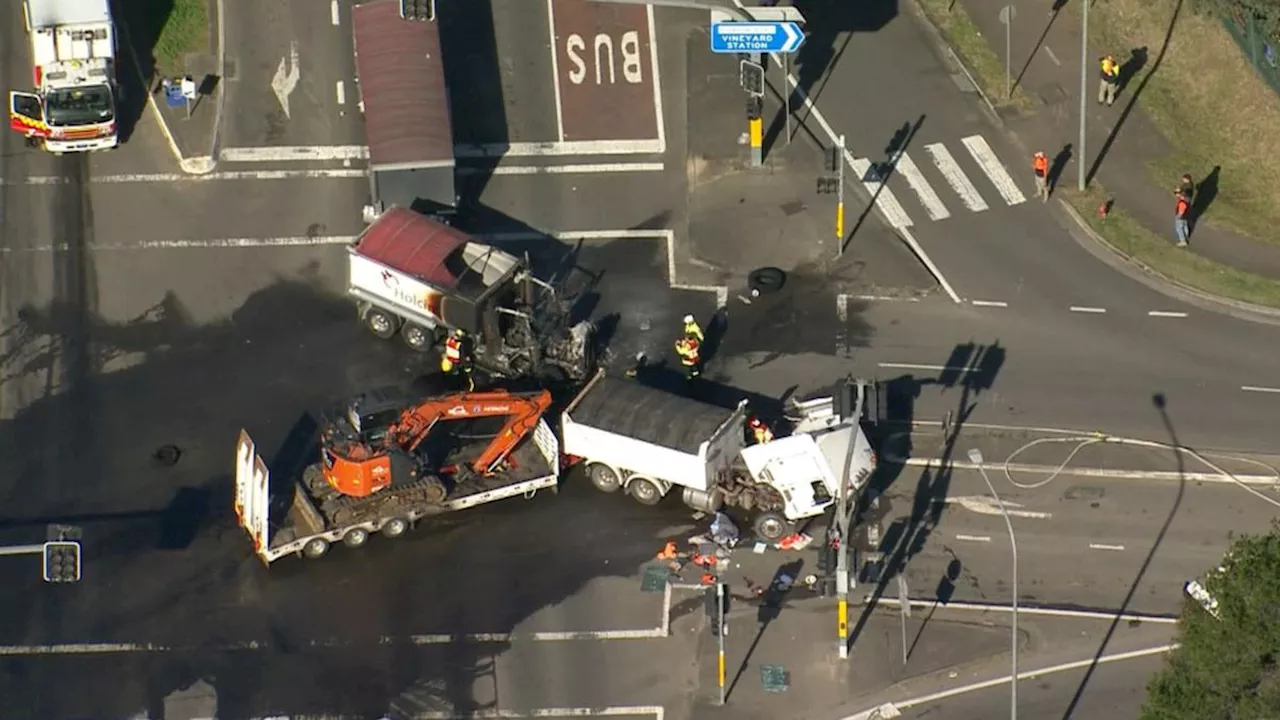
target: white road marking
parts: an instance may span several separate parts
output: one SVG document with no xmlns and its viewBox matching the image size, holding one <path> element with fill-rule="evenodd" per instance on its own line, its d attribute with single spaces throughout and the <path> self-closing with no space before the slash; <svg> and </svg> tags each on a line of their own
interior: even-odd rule
<svg viewBox="0 0 1280 720">
<path fill-rule="evenodd" d="M 346 100 L 345 85 L 344 81 L 340 80 L 336 82 L 335 88 L 337 104 L 340 105 L 345 105 Z"/>
<path fill-rule="evenodd" d="M 666 148 L 665 139 L 665 128 L 662 101 L 660 87 L 660 72 L 657 45 L 657 38 L 654 8 L 651 4 L 646 6 L 648 26 L 650 41 L 650 55 L 652 70 L 656 124 L 659 144 L 662 148 L 661 152 L 665 153 Z"/>
<path fill-rule="evenodd" d="M 1188 317 L 1188 314 L 1184 312 L 1164 311 L 1149 311 L 1148 315 L 1152 317 L 1183 318 Z"/>
<path fill-rule="evenodd" d="M 1093 307 L 1085 306 L 1071 306 L 1070 309 L 1071 312 L 1083 313 L 1104 314 L 1108 311 L 1104 308 Z"/>
<path fill-rule="evenodd" d="M 1122 551 L 1125 549 L 1123 545 L 1116 545 L 1092 543 L 1088 546 L 1094 550 L 1117 551 Z"/>
<path fill-rule="evenodd" d="M 367 160 L 369 156 L 367 146 L 268 146 L 260 147 L 225 148 L 219 154 L 219 160 L 223 162 L 278 162 L 303 161 Z"/>
<path fill-rule="evenodd" d="M 982 135 L 974 135 L 961 139 L 963 143 L 978 164 L 991 181 L 1008 205 L 1015 205 L 1025 202 L 1025 197 Z"/>
<path fill-rule="evenodd" d="M 214 172 L 202 175 L 194 175 L 175 173 L 131 174 L 98 176 L 90 178 L 90 184 L 169 183 L 181 182 L 234 181 L 310 179 L 340 179 L 367 178 L 367 171 L 363 169 L 315 169 L 309 170 L 237 171 Z M 0 180 L 0 185 L 19 185 L 42 186 L 62 185 L 70 182 L 68 178 L 53 176 L 30 176 L 12 184 Z"/>
<path fill-rule="evenodd" d="M 895 171 L 901 172 L 908 184 L 919 197 L 930 219 L 936 222 L 950 217 L 950 213 L 909 155 L 905 152 L 900 155 L 895 165 Z"/>
<path fill-rule="evenodd" d="M 1082 610 L 1071 610 L 1020 605 L 1019 614 L 1039 615 L 1054 617 L 1065 617 L 1111 621 L 1115 620 L 1147 622 L 1154 624 L 1178 624 L 1179 618 L 1175 615 L 1118 614 L 1113 612 L 1106 612 Z M 949 610 L 962 611 L 1012 613 L 1011 605 L 1000 605 L 959 601 L 951 601 L 939 607 Z M 909 600 L 909 604 L 914 607 L 930 607 L 938 603 L 934 600 Z M 899 606 L 901 602 L 896 598 L 879 598 L 875 604 Z M 863 603 L 868 605 L 871 598 L 866 596 Z"/>
<path fill-rule="evenodd" d="M 1016 509 L 1022 507 L 1018 502 L 1004 501 L 1005 508 L 1003 512 L 996 501 L 991 498 L 983 496 L 959 496 L 945 498 L 943 503 L 958 505 L 966 510 L 979 514 L 999 516 L 1007 513 L 1011 517 L 1016 517 L 1038 519 L 1047 519 L 1052 517 L 1052 513 L 1022 510 Z"/>
<path fill-rule="evenodd" d="M 973 212 L 987 211 L 988 205 L 943 143 L 935 143 L 924 146 L 925 150 L 931 157 L 934 163 L 957 194 L 966 208 Z"/>
<path fill-rule="evenodd" d="M 456 172 L 460 175 L 521 175 L 566 174 L 616 173 L 631 172 L 662 172 L 665 168 L 664 162 L 654 163 L 613 163 L 525 166 L 499 166 L 492 168 L 466 167 L 458 167 Z"/>
<path fill-rule="evenodd" d="M 1271 393 L 1280 393 L 1280 388 L 1261 386 L 1253 386 L 1247 385 L 1245 386 L 1241 386 L 1241 390 L 1248 392 Z"/>
<path fill-rule="evenodd" d="M 558 55 L 559 47 L 556 33 L 553 0 L 546 1 L 550 42 L 553 87 L 557 128 L 557 136 L 558 142 L 563 142 L 565 137 L 564 128 L 561 87 L 558 69 Z"/>
<path fill-rule="evenodd" d="M 1060 67 L 1061 63 L 1054 52 L 1053 52 L 1049 46 L 1045 45 L 1043 49 L 1055 65 Z"/>
<path fill-rule="evenodd" d="M 613 706 L 598 708 L 543 708 L 527 710 L 482 710 L 464 714 L 457 714 L 447 711 L 418 711 L 413 714 L 415 720 L 521 720 L 528 718 L 609 717 L 651 717 L 655 720 L 664 720 L 666 710 L 660 706 Z M 287 716 L 261 720 L 290 720 Z"/>
<path fill-rule="evenodd" d="M 298 44 L 295 40 L 290 42 L 290 54 L 286 57 L 282 57 L 271 83 L 271 87 L 278 99 L 286 118 L 291 118 L 290 105 L 290 96 L 297 86 L 300 76 Z"/>
<path fill-rule="evenodd" d="M 1003 308 L 1008 306 L 1007 302 L 1001 301 L 973 300 L 969 303 L 975 306 L 988 307 L 998 307 Z"/>
<path fill-rule="evenodd" d="M 867 191 L 875 200 L 875 204 L 884 214 L 890 225 L 898 229 L 911 227 L 912 223 L 894 194 L 882 181 L 870 181 L 866 179 L 872 168 L 871 162 L 865 158 L 859 158 L 849 161 L 849 165 L 854 171 L 858 180 L 862 182 Z"/>
<path fill-rule="evenodd" d="M 969 369 L 965 367 L 902 363 L 883 362 L 878 364 L 880 368 L 897 369 L 936 371 L 940 372 L 947 371 L 956 371 L 963 372 Z"/>
<path fill-rule="evenodd" d="M 1178 481 L 1183 480 L 1193 482 L 1242 484 L 1274 487 L 1280 484 L 1280 479 L 1277 475 L 1235 474 L 1234 479 L 1218 473 L 1161 471 L 1147 471 L 1067 466 L 1059 471 L 1062 475 L 1114 479 Z M 899 461 L 910 467 L 937 467 L 948 463 L 953 470 L 976 470 L 981 466 L 967 461 L 912 457 Z M 980 467 L 990 470 L 1007 468 L 1010 472 L 1023 473 L 1042 473 L 1055 471 L 1056 467 L 1021 463 L 988 462 Z"/>
<path fill-rule="evenodd" d="M 338 0 L 331 0 L 330 7 L 331 5 L 331 19 L 332 25 L 336 26 L 340 25 L 340 12 Z"/>
<path fill-rule="evenodd" d="M 960 534 L 955 536 L 957 540 L 965 541 L 984 542 L 990 542 L 991 538 L 988 536 L 976 536 Z"/>
<path fill-rule="evenodd" d="M 660 155 L 665 153 L 665 142 L 659 138 L 650 140 L 605 140 L 546 142 L 527 142 L 469 145 L 457 145 L 454 149 L 456 158 L 494 158 L 506 156 L 526 156 L 549 157 L 580 155 L 612 155 L 645 154 Z"/>
<path fill-rule="evenodd" d="M 835 349 L 837 357 L 848 357 L 848 346 L 846 338 L 846 325 L 848 317 L 848 302 L 849 296 L 845 294 L 836 294 L 836 306 L 837 318 L 840 326 L 836 334 L 836 338 Z"/>
<path fill-rule="evenodd" d="M 865 301 L 884 301 L 907 302 L 920 302 L 920 297 L 899 297 L 891 296 L 869 295 L 852 295 L 853 298 Z"/>
</svg>

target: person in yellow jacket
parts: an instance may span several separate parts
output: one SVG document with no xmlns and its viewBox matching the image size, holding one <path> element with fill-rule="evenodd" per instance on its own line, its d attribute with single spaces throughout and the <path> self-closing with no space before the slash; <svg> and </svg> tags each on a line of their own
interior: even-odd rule
<svg viewBox="0 0 1280 720">
<path fill-rule="evenodd" d="M 460 328 L 454 330 L 445 342 L 441 356 L 440 367 L 443 374 L 454 377 L 461 376 L 468 391 L 474 390 L 474 382 L 472 376 L 471 358 L 467 348 L 465 332 Z"/>
<path fill-rule="evenodd" d="M 691 314 L 686 314 L 683 319 L 683 334 L 687 337 L 693 337 L 699 342 L 705 342 L 705 337 L 703 331 L 696 321 L 695 317 Z"/>
<path fill-rule="evenodd" d="M 1119 83 L 1120 66 L 1115 60 L 1113 56 L 1108 55 L 1100 59 L 1100 83 L 1097 101 L 1100 105 L 1104 103 L 1109 106 L 1113 104 L 1118 91 Z"/>
</svg>

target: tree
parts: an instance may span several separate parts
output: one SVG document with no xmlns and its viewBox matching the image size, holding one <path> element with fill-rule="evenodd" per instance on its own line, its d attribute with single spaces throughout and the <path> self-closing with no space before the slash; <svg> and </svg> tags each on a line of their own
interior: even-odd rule
<svg viewBox="0 0 1280 720">
<path fill-rule="evenodd" d="M 1280 717 L 1280 522 L 1274 522 L 1270 534 L 1242 537 L 1234 540 L 1221 567 L 1207 574 L 1202 583 L 1215 603 L 1210 609 L 1187 596 L 1180 621 L 1180 647 L 1172 653 L 1165 667 L 1148 683 L 1148 696 L 1141 720 L 1257 720 Z"/>
</svg>

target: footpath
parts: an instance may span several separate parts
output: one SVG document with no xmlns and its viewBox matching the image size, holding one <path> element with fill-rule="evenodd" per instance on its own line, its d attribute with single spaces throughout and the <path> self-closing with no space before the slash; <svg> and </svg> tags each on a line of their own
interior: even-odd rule
<svg viewBox="0 0 1280 720">
<path fill-rule="evenodd" d="M 1078 151 L 1081 26 L 1080 17 L 1066 8 L 1067 2 L 1043 2 L 1017 5 L 1011 37 L 1010 67 L 1017 91 L 1029 96 L 1030 103 L 1010 103 L 999 110 L 1002 120 L 1025 147 L 1029 174 L 1032 153 L 1042 149 L 1051 160 L 1051 180 L 1057 188 L 1075 190 L 1080 162 L 1106 190 L 1114 205 L 1171 245 L 1174 241 L 1174 190 L 1180 181 L 1176 175 L 1157 185 L 1147 169 L 1152 162 L 1168 155 L 1173 148 L 1137 101 L 1146 75 L 1158 71 L 1165 48 L 1091 47 L 1087 60 L 1086 147 L 1083 155 Z M 1280 280 L 1280 246 L 1266 244 L 1200 221 L 1212 218 L 1212 201 L 1217 192 L 1217 171 L 1211 167 L 1187 167 L 1198 186 L 1191 209 L 1192 236 L 1188 252 L 1241 271 L 1272 280 Z M 957 0 L 995 54 L 1003 61 L 1005 28 L 999 17 L 1008 0 Z M 1112 107 L 1096 102 L 1100 78 L 1099 57 L 1109 53 L 1124 65 L 1119 92 Z"/>
</svg>

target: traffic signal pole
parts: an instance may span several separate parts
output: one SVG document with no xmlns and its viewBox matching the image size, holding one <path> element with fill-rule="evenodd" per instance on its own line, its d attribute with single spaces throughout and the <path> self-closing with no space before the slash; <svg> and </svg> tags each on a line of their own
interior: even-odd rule
<svg viewBox="0 0 1280 720">
<path fill-rule="evenodd" d="M 45 551 L 43 542 L 40 544 L 5 546 L 0 546 L 0 556 L 33 555 L 42 555 Z"/>
<path fill-rule="evenodd" d="M 763 103 L 761 97 L 751 97 L 748 104 L 749 139 L 750 143 L 750 166 L 758 168 L 763 166 Z M 754 54 L 752 60 L 763 68 L 765 59 L 763 54 Z"/>
<path fill-rule="evenodd" d="M 844 242 L 844 164 L 843 158 L 846 148 L 845 137 L 842 133 L 838 138 L 839 146 L 837 150 L 836 163 L 838 172 L 836 230 L 836 235 L 838 242 L 838 257 L 842 257 Z"/>
<path fill-rule="evenodd" d="M 726 662 L 725 639 L 725 599 L 726 585 L 722 582 L 717 582 L 717 600 L 718 616 L 717 620 L 719 629 L 718 636 L 718 672 L 719 704 L 722 706 L 726 704 Z"/>
</svg>

